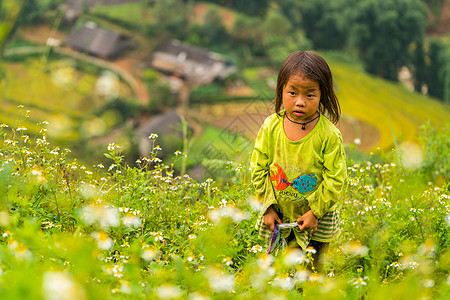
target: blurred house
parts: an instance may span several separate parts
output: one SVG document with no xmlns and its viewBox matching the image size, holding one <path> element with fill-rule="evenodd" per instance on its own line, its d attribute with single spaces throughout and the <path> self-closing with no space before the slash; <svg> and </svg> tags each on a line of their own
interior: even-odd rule
<svg viewBox="0 0 450 300">
<path fill-rule="evenodd" d="M 82 27 L 75 26 L 67 38 L 65 44 L 76 50 L 82 52 L 95 56 L 107 59 L 112 59 L 117 57 L 124 51 L 128 49 L 132 46 L 130 38 L 120 33 L 99 27 L 98 25 L 92 22 L 85 22 Z"/>
<path fill-rule="evenodd" d="M 117 5 L 130 3 L 137 2 L 142 2 L 142 0 L 66 0 L 60 7 L 64 12 L 63 21 L 67 23 L 74 23 L 82 13 L 98 5 Z"/>
<path fill-rule="evenodd" d="M 220 55 L 201 48 L 181 43 L 179 40 L 171 40 L 163 45 L 160 49 L 153 54 L 150 59 L 149 66 L 165 74 L 178 77 L 192 84 L 208 84 L 212 82 L 216 79 L 221 79 L 226 78 L 229 74 L 235 70 L 234 66 L 223 59 Z"/>
</svg>

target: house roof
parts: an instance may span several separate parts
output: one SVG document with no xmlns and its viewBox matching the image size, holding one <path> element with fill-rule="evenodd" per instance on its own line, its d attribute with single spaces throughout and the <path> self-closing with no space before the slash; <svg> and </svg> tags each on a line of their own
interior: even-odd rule
<svg viewBox="0 0 450 300">
<path fill-rule="evenodd" d="M 82 28 L 75 27 L 69 35 L 66 41 L 66 44 L 81 51 L 84 51 L 97 56 L 104 57 L 110 57 L 114 55 L 123 42 L 129 39 L 120 33 L 119 33 L 102 28 L 90 22 L 85 22 Z"/>
<path fill-rule="evenodd" d="M 199 47 L 184 44 L 177 40 L 171 40 L 163 45 L 158 51 L 153 54 L 150 62 L 151 66 L 162 71 L 177 75 L 197 83 L 208 83 L 219 77 L 224 77 L 234 68 L 224 60 L 220 55 Z"/>
</svg>

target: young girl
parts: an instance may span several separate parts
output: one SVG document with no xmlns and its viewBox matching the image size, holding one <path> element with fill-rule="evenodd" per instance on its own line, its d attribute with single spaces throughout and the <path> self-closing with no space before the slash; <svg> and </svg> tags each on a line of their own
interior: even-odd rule
<svg viewBox="0 0 450 300">
<path fill-rule="evenodd" d="M 346 181 L 346 162 L 341 133 L 335 126 L 340 117 L 340 106 L 333 89 L 332 75 L 329 66 L 322 57 L 311 51 L 298 51 L 290 54 L 283 63 L 278 74 L 274 113 L 265 120 L 257 136 L 251 160 L 252 180 L 256 190 L 256 196 L 263 204 L 257 228 L 261 236 L 269 238 L 276 224 L 297 222 L 298 226 L 292 229 L 281 230 L 281 236 L 305 251 L 310 246 L 316 262 L 322 252 L 337 232 L 336 204 L 340 199 L 340 195 Z"/>
</svg>

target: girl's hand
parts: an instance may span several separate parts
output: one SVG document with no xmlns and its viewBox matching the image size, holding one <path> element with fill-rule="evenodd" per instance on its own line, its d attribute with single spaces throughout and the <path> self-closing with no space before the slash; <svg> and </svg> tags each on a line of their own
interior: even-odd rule
<svg viewBox="0 0 450 300">
<path fill-rule="evenodd" d="M 280 224 L 282 223 L 282 222 L 274 208 L 271 205 L 267 210 L 263 217 L 263 221 L 265 225 L 269 226 L 271 231 L 274 231 L 275 223 L 276 222 Z"/>
<path fill-rule="evenodd" d="M 299 225 L 300 230 L 304 231 L 305 230 L 310 232 L 310 234 L 314 234 L 316 232 L 318 224 L 318 220 L 315 216 L 311 209 L 307 212 L 299 218 L 298 217 L 297 222 Z"/>
</svg>

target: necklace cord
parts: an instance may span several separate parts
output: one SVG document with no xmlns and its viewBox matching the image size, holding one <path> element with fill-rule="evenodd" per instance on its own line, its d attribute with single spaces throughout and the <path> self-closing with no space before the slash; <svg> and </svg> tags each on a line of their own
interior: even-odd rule
<svg viewBox="0 0 450 300">
<path fill-rule="evenodd" d="M 301 129 L 304 130 L 306 130 L 306 125 L 310 123 L 320 117 L 320 112 L 318 116 L 314 118 L 309 121 L 303 123 L 294 121 L 289 118 L 286 112 L 285 114 L 286 118 L 291 122 L 297 124 L 302 125 Z"/>
</svg>

